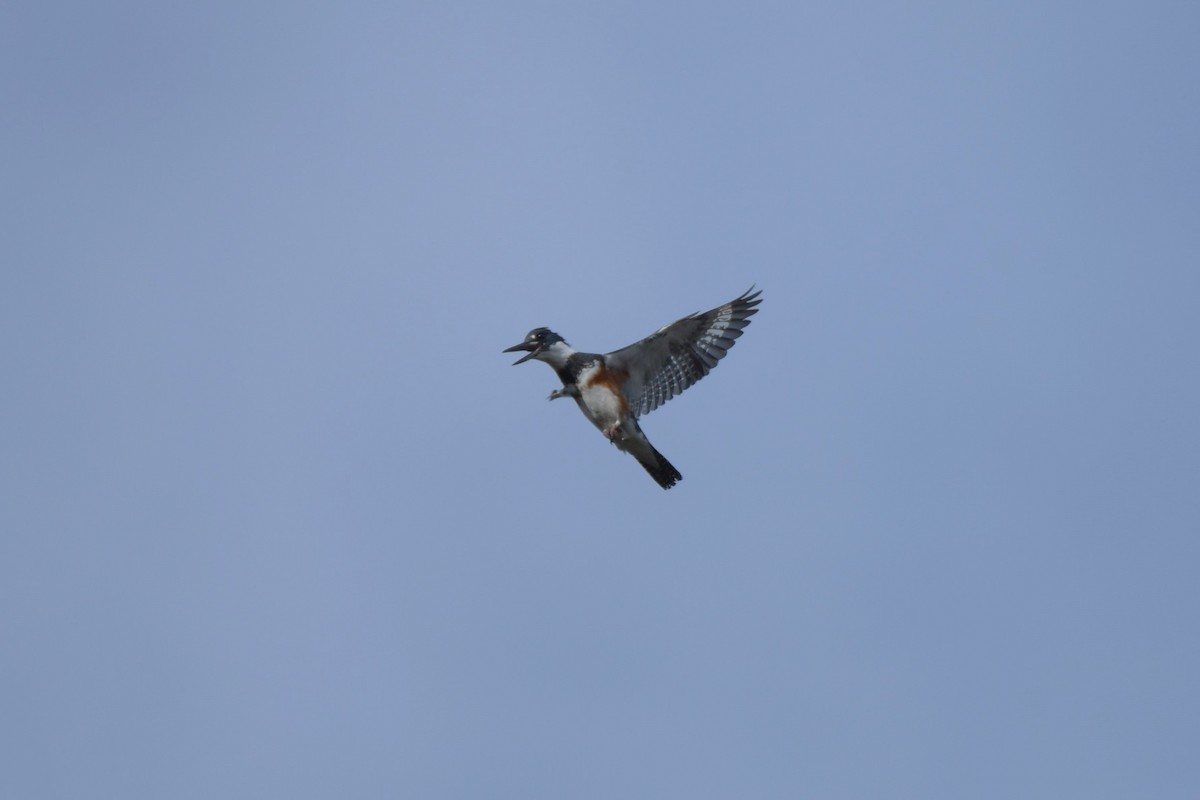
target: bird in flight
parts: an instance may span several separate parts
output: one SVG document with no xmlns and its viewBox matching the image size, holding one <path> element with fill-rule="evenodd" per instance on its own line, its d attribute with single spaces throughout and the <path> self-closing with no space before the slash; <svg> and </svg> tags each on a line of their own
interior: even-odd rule
<svg viewBox="0 0 1200 800">
<path fill-rule="evenodd" d="M 677 469 L 653 447 L 637 423 L 640 416 L 648 414 L 704 377 L 732 347 L 758 309 L 761 292 L 752 289 L 720 307 L 687 316 L 626 347 L 607 354 L 575 352 L 560 335 L 545 327 L 534 328 L 521 343 L 507 348 L 503 352 L 527 351 L 514 365 L 535 359 L 552 366 L 564 387 L 551 393 L 548 400 L 571 396 L 587 418 L 619 449 L 632 455 L 664 490 L 670 488 L 683 478 Z"/>
</svg>

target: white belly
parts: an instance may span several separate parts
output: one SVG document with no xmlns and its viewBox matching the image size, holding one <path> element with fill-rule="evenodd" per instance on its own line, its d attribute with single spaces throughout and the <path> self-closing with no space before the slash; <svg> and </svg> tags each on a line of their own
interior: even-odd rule
<svg viewBox="0 0 1200 800">
<path fill-rule="evenodd" d="M 587 418 L 601 431 L 605 431 L 622 419 L 622 404 L 620 399 L 607 384 L 601 383 L 589 385 L 591 378 L 595 375 L 596 367 L 591 366 L 579 374 L 577 381 L 580 391 L 577 403 Z"/>
</svg>

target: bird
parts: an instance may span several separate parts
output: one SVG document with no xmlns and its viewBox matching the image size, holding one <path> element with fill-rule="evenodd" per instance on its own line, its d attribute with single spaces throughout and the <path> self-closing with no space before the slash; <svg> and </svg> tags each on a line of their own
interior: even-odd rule
<svg viewBox="0 0 1200 800">
<path fill-rule="evenodd" d="M 512 366 L 534 359 L 552 366 L 564 386 L 550 393 L 548 400 L 572 397 L 586 418 L 618 449 L 633 456 L 663 489 L 669 489 L 682 479 L 681 473 L 652 445 L 639 426 L 639 418 L 651 412 L 706 376 L 733 346 L 758 310 L 761 292 L 752 287 L 742 295 L 714 309 L 685 316 L 637 342 L 613 352 L 602 354 L 575 351 L 559 334 L 546 327 L 533 328 L 521 342 L 501 352 L 526 351 Z"/>
</svg>

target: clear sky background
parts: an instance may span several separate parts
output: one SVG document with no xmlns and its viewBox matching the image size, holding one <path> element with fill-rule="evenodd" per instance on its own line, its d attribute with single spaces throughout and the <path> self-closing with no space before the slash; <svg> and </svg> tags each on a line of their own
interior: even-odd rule
<svg viewBox="0 0 1200 800">
<path fill-rule="evenodd" d="M 0 796 L 8 798 L 1109 798 L 1198 796 L 1200 728 L 1200 9 L 1187 2 L 238 3 L 8 2 L 0 13 L 0 370 Z M 765 291 L 761 313 L 713 375 L 643 420 L 649 437 L 686 477 L 666 493 L 567 403 L 546 403 L 554 374 L 499 351 L 546 324 L 583 350 L 614 350 L 685 314 L 725 302 L 755 283 Z"/>
</svg>

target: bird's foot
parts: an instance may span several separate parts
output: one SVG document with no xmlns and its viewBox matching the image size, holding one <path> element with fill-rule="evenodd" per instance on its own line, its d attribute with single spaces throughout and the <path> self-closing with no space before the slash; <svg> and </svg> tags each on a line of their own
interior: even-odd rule
<svg viewBox="0 0 1200 800">
<path fill-rule="evenodd" d="M 578 390 L 573 387 L 565 387 L 562 389 L 552 391 L 547 399 L 550 401 L 564 397 L 574 397 L 578 396 Z"/>
<path fill-rule="evenodd" d="M 603 434 L 608 438 L 611 443 L 615 444 L 622 433 L 622 428 L 621 421 L 619 420 L 603 430 Z"/>
</svg>

